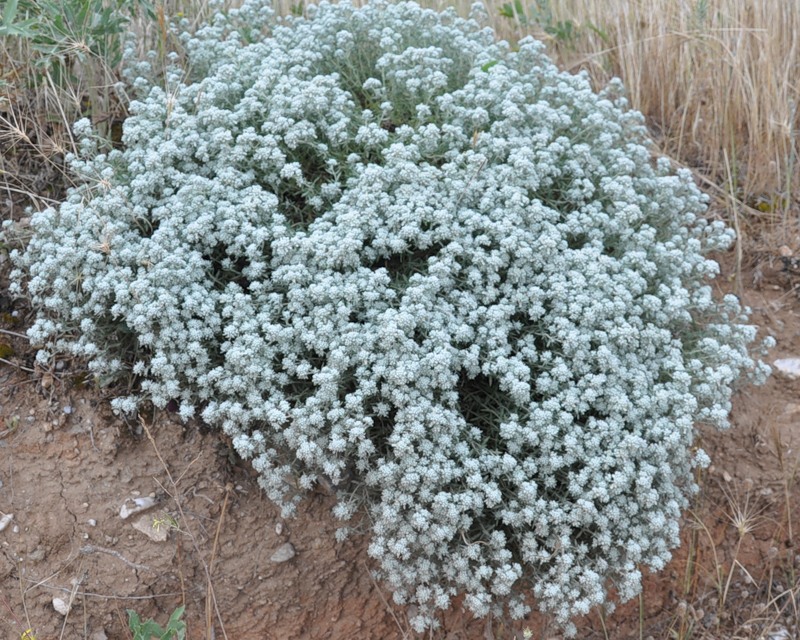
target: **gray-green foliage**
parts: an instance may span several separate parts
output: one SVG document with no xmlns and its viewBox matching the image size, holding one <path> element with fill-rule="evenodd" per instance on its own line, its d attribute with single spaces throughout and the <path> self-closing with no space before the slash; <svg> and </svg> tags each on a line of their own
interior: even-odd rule
<svg viewBox="0 0 800 640">
<path fill-rule="evenodd" d="M 39 314 L 30 334 L 45 362 L 60 350 L 85 357 L 100 376 L 131 369 L 141 380 L 140 395 L 115 401 L 118 409 L 131 412 L 143 397 L 161 407 L 176 400 L 183 418 L 198 416 L 232 436 L 236 450 L 258 470 L 263 488 L 290 515 L 303 493 L 324 478 L 339 491 L 335 515 L 345 521 L 363 506 L 371 524 L 371 553 L 399 603 L 417 604 L 416 626 L 423 627 L 460 592 L 477 616 L 504 609 L 521 616 L 525 593 L 572 631 L 570 619 L 607 600 L 609 585 L 625 600 L 640 591 L 640 566 L 663 568 L 678 540 L 678 519 L 693 485 L 692 470 L 706 455 L 693 449 L 695 421 L 726 425 L 732 386 L 742 372 L 765 373 L 747 352 L 756 332 L 733 296 L 716 303 L 707 282 L 718 270 L 705 253 L 728 246 L 732 233 L 701 218 L 707 205 L 688 173 L 651 158 L 640 114 L 626 109 L 616 86 L 597 96 L 585 77 L 559 73 L 535 40 L 523 40 L 516 52 L 471 21 L 402 4 L 375 2 L 362 9 L 322 4 L 306 19 L 277 20 L 265 3 L 251 2 L 185 38 L 189 77 L 172 71 L 165 86 L 149 80 L 143 65 L 124 131 L 124 150 L 97 153 L 86 122 L 77 127 L 85 149 L 73 165 L 85 181 L 61 206 L 33 216 L 34 239 L 16 259 L 18 290 L 24 277 Z"/>
</svg>

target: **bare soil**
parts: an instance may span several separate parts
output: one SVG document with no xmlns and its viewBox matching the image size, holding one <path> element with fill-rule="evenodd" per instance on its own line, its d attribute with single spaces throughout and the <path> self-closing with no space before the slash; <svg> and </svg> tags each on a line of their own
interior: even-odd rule
<svg viewBox="0 0 800 640">
<path fill-rule="evenodd" d="M 70 362 L 51 372 L 35 371 L 32 354 L 22 340 L 2 333 L 0 342 L 14 349 L 0 369 L 0 514 L 14 517 L 0 533 L 0 638 L 20 640 L 29 628 L 36 640 L 128 638 L 126 608 L 164 624 L 175 607 L 186 604 L 187 639 L 387 639 L 415 637 L 407 622 L 407 610 L 392 603 L 391 594 L 371 577 L 366 535 L 337 544 L 330 512 L 333 498 L 322 489 L 305 502 L 298 518 L 286 522 L 260 491 L 250 469 L 236 459 L 226 438 L 195 423 L 184 424 L 168 412 L 144 416 L 146 427 L 114 417 L 102 392 L 82 385 Z M 598 613 L 579 622 L 578 638 L 795 638 L 795 532 L 800 531 L 796 476 L 800 428 L 800 382 L 774 375 L 764 387 L 744 387 L 736 396 L 732 428 L 724 433 L 702 430 L 698 441 L 714 462 L 700 479 L 702 490 L 683 522 L 683 543 L 664 572 L 645 576 L 643 596 L 602 619 Z M 768 360 L 800 354 L 800 304 L 791 278 L 766 256 L 743 279 L 745 300 L 753 309 L 753 321 L 779 342 Z M 497 640 L 522 637 L 527 628 L 535 639 L 559 637 L 540 615 L 518 622 L 474 620 L 456 603 L 430 638 Z M 153 498 L 153 507 L 123 520 L 120 509 L 134 499 Z M 24 332 L 13 313 L 13 303 L 5 298 L 0 328 Z M 293 558 L 277 563 L 272 556 L 288 542 L 296 552 Z M 66 617 L 53 608 L 54 597 L 70 606 Z M 729 268 L 719 281 L 732 287 Z"/>
</svg>

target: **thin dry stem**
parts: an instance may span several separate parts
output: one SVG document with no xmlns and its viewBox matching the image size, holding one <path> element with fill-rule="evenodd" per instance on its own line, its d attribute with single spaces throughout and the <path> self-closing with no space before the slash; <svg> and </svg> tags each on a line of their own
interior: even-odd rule
<svg viewBox="0 0 800 640">
<path fill-rule="evenodd" d="M 220 627 L 220 630 L 225 640 L 229 640 L 228 639 L 215 594 L 208 563 L 203 558 L 197 540 L 189 525 L 183 509 L 177 484 L 173 478 L 171 473 L 161 453 L 153 436 L 149 426 L 144 418 L 140 415 L 140 422 L 154 450 L 156 455 L 166 474 L 174 493 L 171 495 L 176 504 L 182 520 L 186 525 L 186 532 L 192 541 L 193 546 L 203 567 L 206 578 L 208 598 L 213 606 L 215 616 Z M 210 636 L 206 640 L 213 640 Z"/>
</svg>

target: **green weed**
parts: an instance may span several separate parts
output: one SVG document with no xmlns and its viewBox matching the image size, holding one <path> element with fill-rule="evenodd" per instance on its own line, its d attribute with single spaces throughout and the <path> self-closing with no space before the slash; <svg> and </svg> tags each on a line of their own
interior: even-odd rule
<svg viewBox="0 0 800 640">
<path fill-rule="evenodd" d="M 133 640 L 150 640 L 155 637 L 158 640 L 184 640 L 186 631 L 186 623 L 179 619 L 183 616 L 185 606 L 180 606 L 174 610 L 168 621 L 166 628 L 163 628 L 152 619 L 142 621 L 137 613 L 131 609 L 127 610 L 129 620 L 128 622 L 130 630 L 133 632 Z"/>
</svg>

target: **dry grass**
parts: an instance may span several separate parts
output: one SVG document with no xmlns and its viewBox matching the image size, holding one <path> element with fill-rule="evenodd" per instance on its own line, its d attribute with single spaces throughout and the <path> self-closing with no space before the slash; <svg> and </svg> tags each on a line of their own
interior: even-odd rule
<svg viewBox="0 0 800 640">
<path fill-rule="evenodd" d="M 663 152 L 691 167 L 745 204 L 785 221 L 792 214 L 800 168 L 797 139 L 800 95 L 800 4 L 783 0 L 762 0 L 753 3 L 736 0 L 521 0 L 486 0 L 491 22 L 499 35 L 512 41 L 531 33 L 546 40 L 554 57 L 568 70 L 586 69 L 599 87 L 616 75 L 624 80 L 632 105 L 645 114 Z M 65 37 L 58 55 L 83 59 L 72 83 L 60 83 L 45 64 L 33 70 L 29 62 L 42 59 L 23 38 L 0 38 L 0 143 L 5 151 L 19 144 L 41 155 L 44 162 L 55 162 L 72 143 L 68 127 L 89 106 L 94 122 L 110 123 L 124 114 L 111 88 L 118 72 L 93 53 L 88 34 L 77 31 Z M 208 0 L 155 2 L 156 20 L 137 12 L 131 25 L 141 46 L 163 52 L 168 43 L 167 22 L 181 12 L 196 22 L 208 15 Z M 5 188 L 36 192 L 0 164 Z M 423 0 L 437 9 L 453 5 L 467 14 L 472 0 Z M 302 1 L 276 0 L 275 5 L 283 13 L 302 10 Z"/>
<path fill-rule="evenodd" d="M 632 105 L 645 114 L 665 153 L 701 171 L 706 177 L 720 185 L 728 182 L 726 155 L 732 165 L 733 188 L 739 198 L 759 209 L 788 214 L 797 191 L 800 82 L 797 74 L 800 67 L 800 4 L 781 0 L 746 2 L 739 0 L 564 0 L 559 2 L 536 1 L 524 4 L 525 16 L 515 18 L 516 29 L 512 31 L 500 16 L 495 18 L 498 30 L 512 37 L 542 30 L 555 57 L 569 70 L 586 69 L 599 86 L 615 75 L 623 79 Z"/>
</svg>

